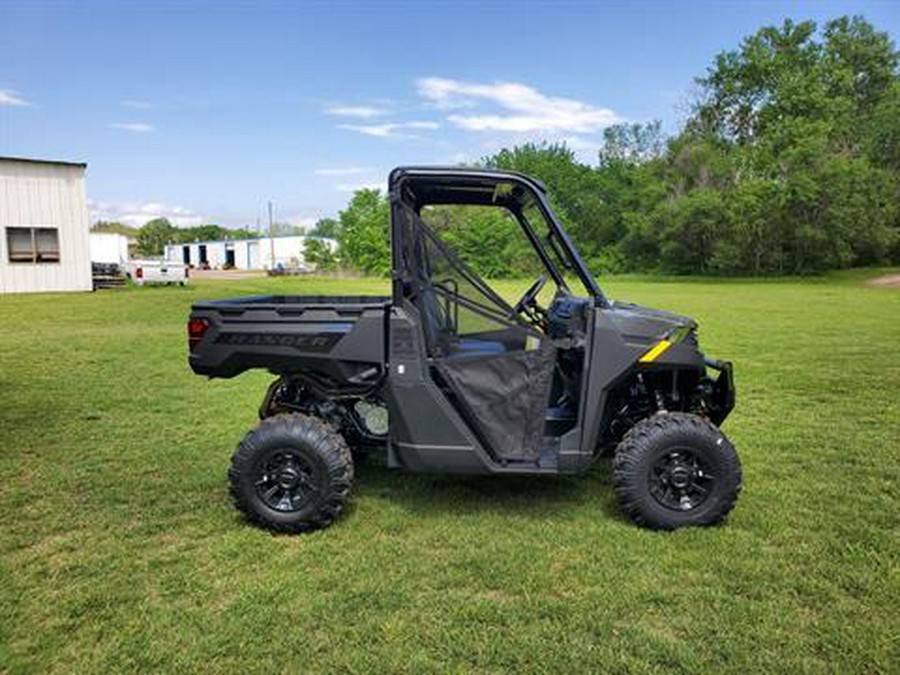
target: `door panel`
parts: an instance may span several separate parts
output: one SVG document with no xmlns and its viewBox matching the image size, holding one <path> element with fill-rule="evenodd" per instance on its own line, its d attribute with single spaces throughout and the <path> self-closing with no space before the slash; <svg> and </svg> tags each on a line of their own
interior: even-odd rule
<svg viewBox="0 0 900 675">
<path fill-rule="evenodd" d="M 541 452 L 546 414 L 556 358 L 555 350 L 549 341 L 544 341 L 539 349 L 506 351 L 497 353 L 459 354 L 434 361 L 434 369 L 451 394 L 451 401 L 495 456 L 501 460 L 536 460 Z"/>
</svg>

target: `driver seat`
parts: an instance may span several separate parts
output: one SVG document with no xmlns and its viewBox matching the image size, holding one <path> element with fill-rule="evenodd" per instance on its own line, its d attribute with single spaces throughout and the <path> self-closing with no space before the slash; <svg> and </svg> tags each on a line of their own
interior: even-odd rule
<svg viewBox="0 0 900 675">
<path fill-rule="evenodd" d="M 432 342 L 439 347 L 441 352 L 448 358 L 495 355 L 506 353 L 507 349 L 505 344 L 501 341 L 458 336 L 453 329 L 451 320 L 447 317 L 434 289 L 429 287 L 422 291 L 421 296 L 422 315 Z"/>
<path fill-rule="evenodd" d="M 505 344 L 499 341 L 488 340 L 473 338 L 458 338 L 451 343 L 451 348 L 448 358 L 455 358 L 473 356 L 483 356 L 504 354 L 507 350 Z"/>
</svg>

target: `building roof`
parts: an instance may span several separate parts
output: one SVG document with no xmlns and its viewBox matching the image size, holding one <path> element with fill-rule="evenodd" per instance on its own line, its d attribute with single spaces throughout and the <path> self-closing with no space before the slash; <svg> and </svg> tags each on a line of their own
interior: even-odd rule
<svg viewBox="0 0 900 675">
<path fill-rule="evenodd" d="M 9 161 L 36 164 L 72 167 L 85 169 L 87 167 L 87 163 L 58 160 L 31 158 L 8 156 L 0 156 L 0 161 Z"/>
</svg>

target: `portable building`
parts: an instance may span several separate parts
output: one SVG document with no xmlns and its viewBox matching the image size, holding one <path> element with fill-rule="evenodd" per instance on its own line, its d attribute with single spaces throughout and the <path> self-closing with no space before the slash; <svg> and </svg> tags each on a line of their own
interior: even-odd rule
<svg viewBox="0 0 900 675">
<path fill-rule="evenodd" d="M 92 263 L 113 264 L 123 266 L 129 261 L 129 239 L 126 235 L 114 233 L 90 232 L 90 259 Z"/>
</svg>

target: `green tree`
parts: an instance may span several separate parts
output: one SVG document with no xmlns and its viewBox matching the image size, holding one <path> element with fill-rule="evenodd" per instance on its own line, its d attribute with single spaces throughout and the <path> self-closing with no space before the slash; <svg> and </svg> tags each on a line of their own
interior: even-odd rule
<svg viewBox="0 0 900 675">
<path fill-rule="evenodd" d="M 602 208 L 595 217 L 593 226 L 583 226 L 584 235 L 600 244 L 595 250 L 588 249 L 587 254 L 590 267 L 596 272 L 617 272 L 629 269 L 644 269 L 653 261 L 658 262 L 659 247 L 651 225 L 648 217 L 667 195 L 665 152 L 668 145 L 658 122 L 613 125 L 604 131 L 604 141 L 598 153 L 597 181 Z"/>
<path fill-rule="evenodd" d="M 883 97 L 874 107 L 868 119 L 868 127 L 867 132 L 868 144 L 867 153 L 877 165 L 895 172 L 900 172 L 900 81 L 895 81 L 885 92 Z"/>
<path fill-rule="evenodd" d="M 138 233 L 138 228 L 132 227 L 117 221 L 108 221 L 98 220 L 91 227 L 91 232 L 104 233 L 110 233 L 121 234 L 130 237 L 136 237 Z"/>
<path fill-rule="evenodd" d="M 212 224 L 206 224 L 187 228 L 177 228 L 176 234 L 178 242 L 208 241 L 212 241 L 230 238 L 231 231 L 218 225 Z"/>
<path fill-rule="evenodd" d="M 699 80 L 704 93 L 685 131 L 671 146 L 670 199 L 680 199 L 696 190 L 718 190 L 731 217 L 724 220 L 710 266 L 693 270 L 765 273 L 806 273 L 887 260 L 896 250 L 898 223 L 894 196 L 898 187 L 897 153 L 900 104 L 898 97 L 898 56 L 889 37 L 858 17 L 844 17 L 828 22 L 820 34 L 814 22 L 785 22 L 779 27 L 766 27 L 744 40 L 739 49 L 720 53 L 705 77 Z"/>
<path fill-rule="evenodd" d="M 662 131 L 662 126 L 659 120 L 645 123 L 616 124 L 605 129 L 603 133 L 604 142 L 598 152 L 600 168 L 616 164 L 637 165 L 648 161 L 662 158 L 666 149 L 666 139 Z"/>
<path fill-rule="evenodd" d="M 137 237 L 138 250 L 141 255 L 161 255 L 166 244 L 177 239 L 177 229 L 165 218 L 157 218 L 151 220 L 139 229 Z"/>
<path fill-rule="evenodd" d="M 606 129 L 598 146 L 596 167 L 585 165 L 566 144 L 530 143 L 503 150 L 482 160 L 482 165 L 526 173 L 545 182 L 553 206 L 594 272 L 658 269 L 687 274 L 807 274 L 835 268 L 900 261 L 900 85 L 897 51 L 889 36 L 859 17 L 838 17 L 820 28 L 810 20 L 763 27 L 732 49 L 721 52 L 698 82 L 701 92 L 682 131 L 666 139 L 659 122 L 619 124 Z M 530 275 L 526 252 L 516 250 L 514 224 L 480 208 L 438 209 L 429 210 L 430 222 L 484 276 Z M 372 274 L 389 270 L 388 202 L 375 191 L 358 192 L 338 220 L 317 224 L 317 234 L 337 233 L 345 263 Z"/>
<path fill-rule="evenodd" d="M 602 200 L 600 176 L 592 168 L 577 161 L 574 152 L 564 144 L 528 144 L 505 149 L 483 160 L 483 164 L 489 167 L 518 171 L 539 179 L 546 185 L 553 208 L 583 249 L 585 256 L 589 257 L 605 244 L 611 243 L 610 232 L 613 228 L 609 211 Z"/>
<path fill-rule="evenodd" d="M 336 239 L 340 228 L 340 222 L 333 218 L 320 218 L 308 233 L 309 236 L 328 238 Z"/>
<path fill-rule="evenodd" d="M 304 241 L 304 260 L 314 265 L 317 271 L 329 271 L 334 270 L 337 266 L 337 258 L 327 243 L 321 239 L 310 237 Z"/>
<path fill-rule="evenodd" d="M 456 253 L 462 261 L 481 276 L 489 278 L 504 278 L 533 274 L 536 270 L 534 253 L 518 223 L 508 211 L 497 207 L 466 205 L 428 206 L 423 212 L 423 218 Z"/>
<path fill-rule="evenodd" d="M 356 191 L 347 208 L 339 213 L 340 230 L 338 234 L 339 250 L 342 263 L 367 274 L 388 275 L 391 269 L 389 234 L 390 209 L 388 200 L 376 189 L 363 189 Z"/>
<path fill-rule="evenodd" d="M 679 273 L 706 273 L 711 271 L 711 263 L 716 246 L 729 225 L 728 212 L 720 191 L 707 188 L 694 190 L 680 199 L 670 202 L 661 207 L 656 215 L 656 224 L 660 231 L 660 264 L 668 271 Z"/>
</svg>

